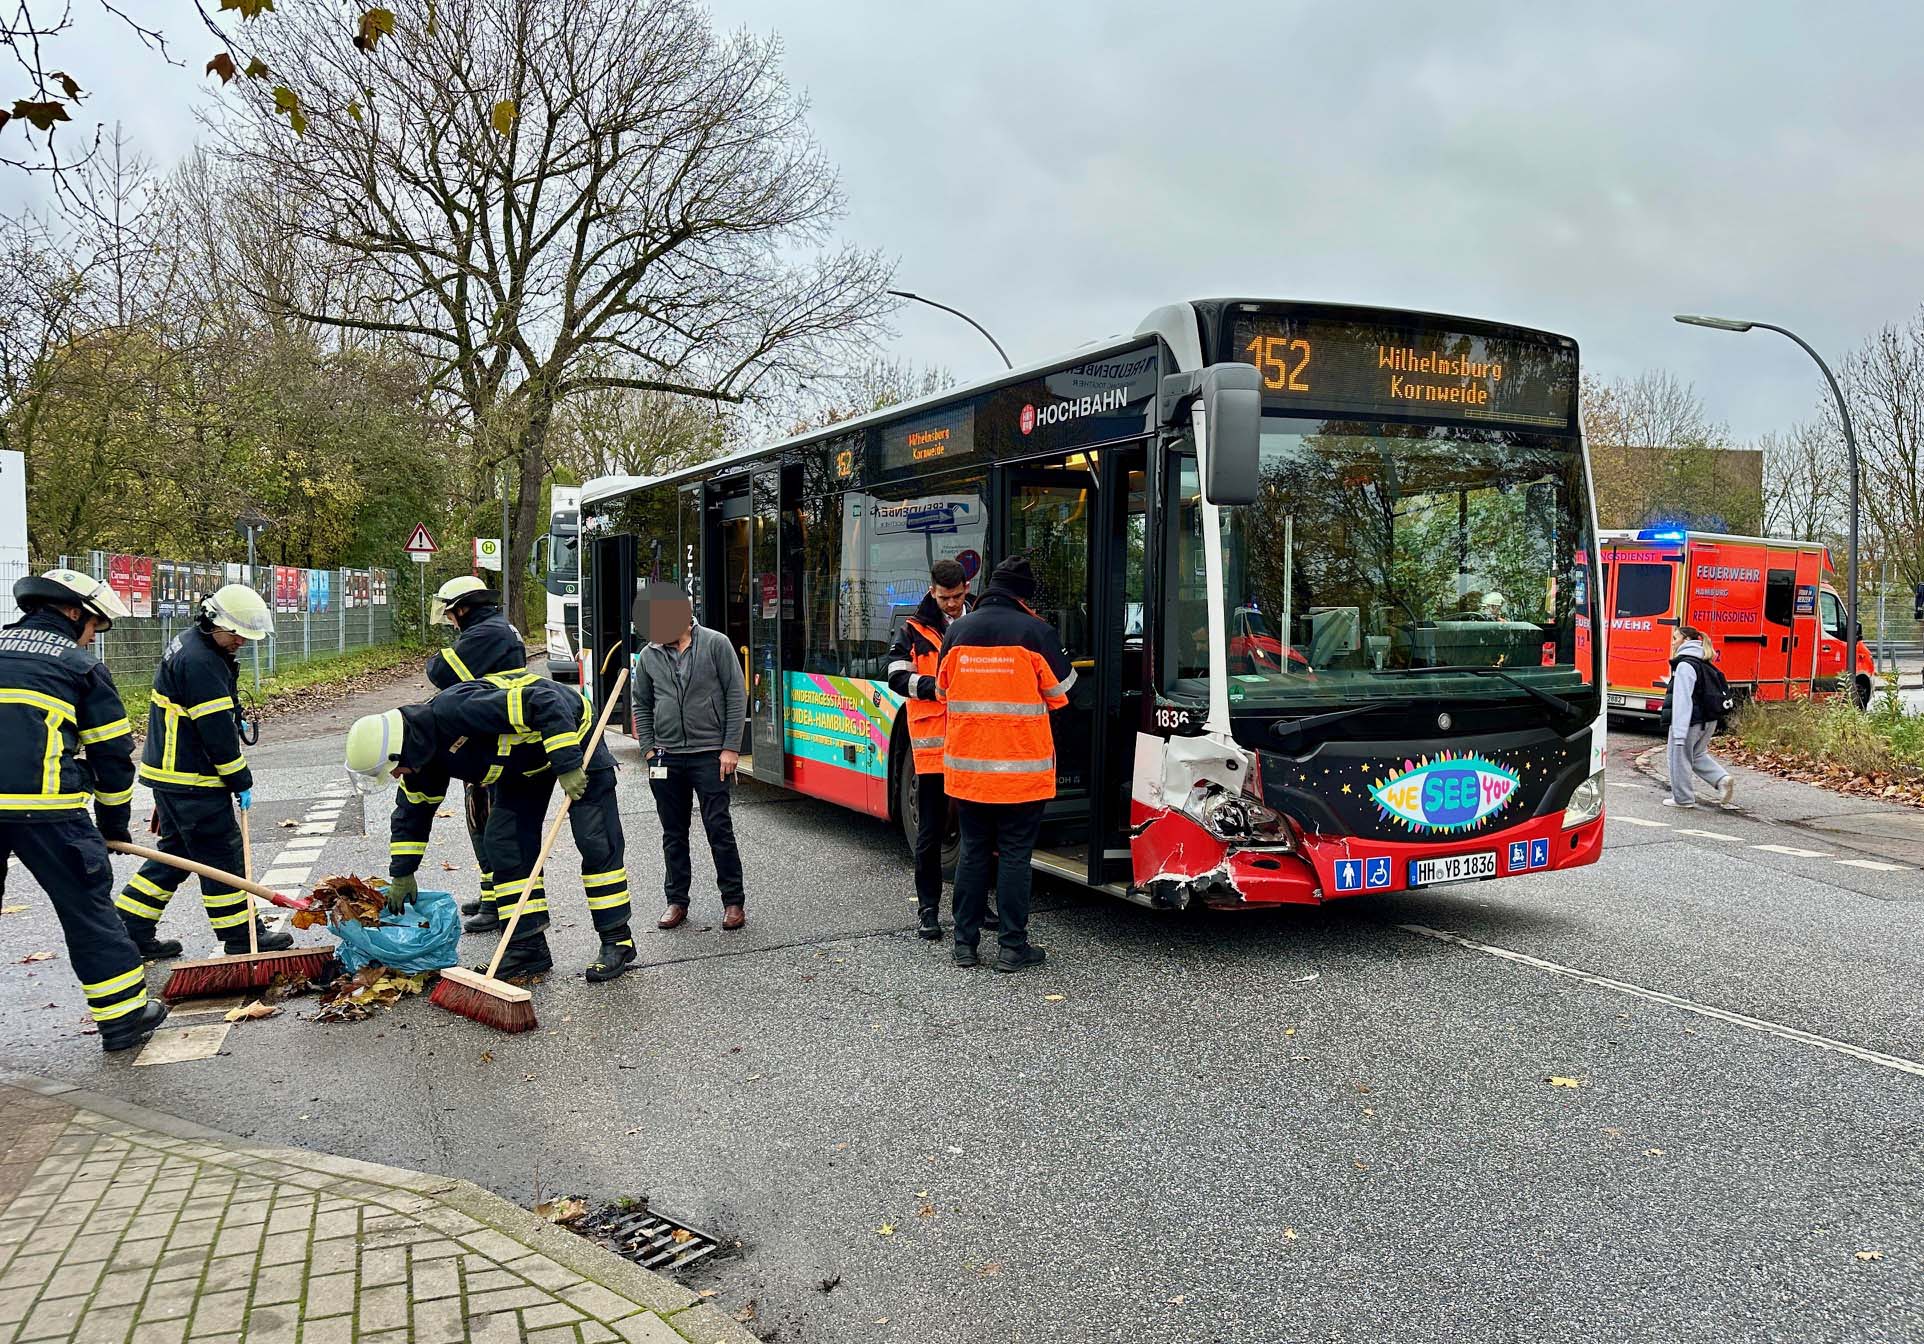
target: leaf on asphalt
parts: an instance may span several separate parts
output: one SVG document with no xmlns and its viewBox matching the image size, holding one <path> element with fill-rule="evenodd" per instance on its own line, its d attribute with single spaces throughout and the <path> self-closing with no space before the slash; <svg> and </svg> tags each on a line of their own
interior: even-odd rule
<svg viewBox="0 0 1924 1344">
<path fill-rule="evenodd" d="M 31 953 L 20 959 L 20 964 L 30 964 L 52 960 L 55 954 L 50 951 L 42 950 Z"/>
<path fill-rule="evenodd" d="M 1057 1002 L 1061 1002 L 1066 999 L 1066 995 L 1058 993 L 1059 994 L 1049 994 L 1044 996 L 1044 1001 L 1053 1003 Z"/>
<path fill-rule="evenodd" d="M 312 1020 L 319 1022 L 347 1022 L 365 1020 L 374 1009 L 390 1007 L 402 997 L 421 994 L 433 972 L 402 976 L 377 963 L 371 963 L 355 975 L 337 980 L 320 998 L 321 1007 Z"/>
<path fill-rule="evenodd" d="M 456 865 L 450 862 L 444 860 L 441 865 L 443 870 L 450 872 L 459 871 Z"/>
<path fill-rule="evenodd" d="M 294 828 L 300 824 L 299 820 L 292 818 L 287 818 L 282 820 L 278 823 L 281 828 Z"/>
<path fill-rule="evenodd" d="M 675 1228 L 671 1233 L 671 1239 L 677 1243 L 685 1243 L 692 1240 L 694 1234 L 685 1228 Z"/>
<path fill-rule="evenodd" d="M 932 1203 L 924 1203 L 918 1207 L 917 1212 L 918 1217 L 927 1218 L 935 1216 L 936 1210 Z"/>
<path fill-rule="evenodd" d="M 1287 1037 L 1294 1037 L 1297 1033 L 1297 1029 L 1294 1027 L 1289 1027 L 1285 1029 L 1284 1034 Z"/>
<path fill-rule="evenodd" d="M 701 1290 L 697 1296 L 704 1299 L 713 1297 L 717 1295 L 719 1290 L 711 1288 Z"/>
<path fill-rule="evenodd" d="M 737 1311 L 733 1315 L 733 1319 L 741 1323 L 747 1323 L 755 1320 L 758 1313 L 757 1299 L 750 1299 Z"/>
<path fill-rule="evenodd" d="M 1644 1152 L 1644 1156 L 1655 1157 L 1660 1157 L 1665 1155 L 1665 1150 L 1658 1148 L 1647 1148 Z"/>
<path fill-rule="evenodd" d="M 225 1014 L 225 1021 L 231 1023 L 247 1020 L 255 1020 L 273 1017 L 280 1013 L 280 1008 L 256 999 L 256 1001 L 231 1010 Z"/>
<path fill-rule="evenodd" d="M 21 913 L 27 908 L 23 905 L 15 904 L 0 905 L 0 915 L 9 915 Z"/>
<path fill-rule="evenodd" d="M 877 1235 L 884 1236 L 894 1236 L 896 1231 L 895 1226 L 891 1223 L 885 1222 L 875 1230 Z"/>
<path fill-rule="evenodd" d="M 479 1057 L 480 1063 L 487 1064 L 492 1063 L 494 1059 L 494 1054 L 492 1050 L 484 1050 Z"/>
<path fill-rule="evenodd" d="M 914 1192 L 915 1198 L 926 1200 L 932 1197 L 928 1190 L 919 1190 Z"/>
<path fill-rule="evenodd" d="M 587 1212 L 587 1202 L 579 1197 L 563 1197 L 558 1199 L 544 1202 L 535 1206 L 534 1212 L 549 1223 L 559 1225 L 569 1224 L 585 1216 Z"/>
<path fill-rule="evenodd" d="M 1860 1261 L 1867 1262 L 1881 1261 L 1884 1257 L 1882 1251 L 1872 1250 L 1860 1250 L 1855 1253 L 1855 1258 Z"/>
<path fill-rule="evenodd" d="M 517 104 L 512 100 L 502 100 L 493 105 L 490 115 L 490 124 L 497 134 L 507 136 L 512 130 L 518 115 Z"/>
<path fill-rule="evenodd" d="M 1003 1270 L 1000 1262 L 987 1262 L 977 1271 L 980 1277 L 990 1277 L 999 1276 Z"/>
<path fill-rule="evenodd" d="M 1171 1305 L 1183 1305 L 1187 1300 L 1187 1294 L 1178 1294 L 1168 1299 Z"/>
<path fill-rule="evenodd" d="M 1299 1235 L 1293 1227 L 1285 1227 L 1283 1235 L 1286 1240 L 1297 1240 Z"/>
<path fill-rule="evenodd" d="M 205 72 L 210 75 L 218 75 L 223 84 L 229 83 L 239 72 L 230 54 L 223 50 L 206 64 Z"/>
<path fill-rule="evenodd" d="M 448 810 L 441 810 L 436 813 L 438 818 L 451 818 L 453 815 L 452 811 Z"/>
<path fill-rule="evenodd" d="M 1576 1089 L 1581 1086 L 1580 1080 L 1572 1077 L 1552 1076 L 1545 1080 L 1553 1087 Z"/>
</svg>

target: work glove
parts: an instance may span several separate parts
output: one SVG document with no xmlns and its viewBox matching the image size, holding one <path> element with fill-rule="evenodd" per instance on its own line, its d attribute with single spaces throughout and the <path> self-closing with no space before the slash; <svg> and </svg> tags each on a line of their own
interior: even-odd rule
<svg viewBox="0 0 1924 1344">
<path fill-rule="evenodd" d="M 236 795 L 237 804 L 242 813 L 251 810 L 251 788 L 239 791 Z"/>
<path fill-rule="evenodd" d="M 405 905 L 413 901 L 418 894 L 418 882 L 415 875 L 391 876 L 386 892 L 385 911 L 390 915 L 400 915 Z"/>
<path fill-rule="evenodd" d="M 558 781 L 561 788 L 571 801 L 578 801 L 584 796 L 588 786 L 587 772 L 582 767 L 560 774 Z"/>
<path fill-rule="evenodd" d="M 931 675 L 923 675 L 918 678 L 916 689 L 916 698 L 926 701 L 934 701 L 937 697 L 937 687 L 936 678 Z"/>
</svg>

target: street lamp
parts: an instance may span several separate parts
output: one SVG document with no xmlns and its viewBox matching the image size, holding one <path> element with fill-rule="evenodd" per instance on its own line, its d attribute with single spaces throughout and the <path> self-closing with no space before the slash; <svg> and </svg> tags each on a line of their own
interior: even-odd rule
<svg viewBox="0 0 1924 1344">
<path fill-rule="evenodd" d="M 1734 332 L 1748 332 L 1754 327 L 1775 332 L 1793 341 L 1807 353 L 1820 369 L 1834 398 L 1846 441 L 1849 473 L 1849 534 L 1847 560 L 1847 587 L 1846 668 L 1854 668 L 1859 626 L 1858 615 L 1859 485 L 1858 450 L 1850 417 L 1843 393 L 1829 366 L 1810 344 L 1787 328 L 1767 322 L 1738 320 L 1708 316 L 1679 314 L 1673 320 L 1683 324 Z"/>
<path fill-rule="evenodd" d="M 976 329 L 993 346 L 1008 368 L 1012 369 L 1013 365 L 1003 348 L 984 327 L 966 314 L 957 309 L 908 291 L 887 290 L 889 295 L 924 304 L 947 312 L 960 318 Z"/>
</svg>

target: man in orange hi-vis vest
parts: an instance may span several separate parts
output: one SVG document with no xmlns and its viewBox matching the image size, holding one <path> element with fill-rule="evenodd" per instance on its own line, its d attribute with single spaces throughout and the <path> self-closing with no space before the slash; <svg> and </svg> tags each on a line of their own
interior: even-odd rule
<svg viewBox="0 0 1924 1344">
<path fill-rule="evenodd" d="M 954 901 L 954 961 L 964 967 L 978 965 L 977 944 L 985 907 L 991 853 L 995 854 L 999 936 L 998 971 L 1015 972 L 1043 963 L 1046 953 L 1028 941 L 1032 855 L 1046 801 L 1054 796 L 1057 774 L 1048 712 L 1065 706 L 1076 677 L 1055 631 L 1028 607 L 1037 585 L 1028 560 L 1017 554 L 998 565 L 976 610 L 951 624 L 943 640 L 936 686 L 948 710 L 943 765 L 947 795 L 957 800 L 962 835 Z"/>
<path fill-rule="evenodd" d="M 942 849 L 949 813 L 949 800 L 944 788 L 943 762 L 946 712 L 936 686 L 941 644 L 950 622 L 962 616 L 969 602 L 969 577 L 959 561 L 944 558 L 933 563 L 930 586 L 914 614 L 905 621 L 889 650 L 888 686 L 903 698 L 916 779 L 917 828 L 913 847 L 920 936 L 933 942 L 943 935 L 939 912 L 943 881 Z"/>
</svg>

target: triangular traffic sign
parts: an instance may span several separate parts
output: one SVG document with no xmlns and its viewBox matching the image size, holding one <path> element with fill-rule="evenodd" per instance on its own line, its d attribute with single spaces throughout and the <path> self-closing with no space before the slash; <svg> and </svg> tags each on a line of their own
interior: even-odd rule
<svg viewBox="0 0 1924 1344">
<path fill-rule="evenodd" d="M 424 524 L 417 524 L 403 549 L 407 552 L 432 554 L 438 552 L 438 548 Z"/>
</svg>

